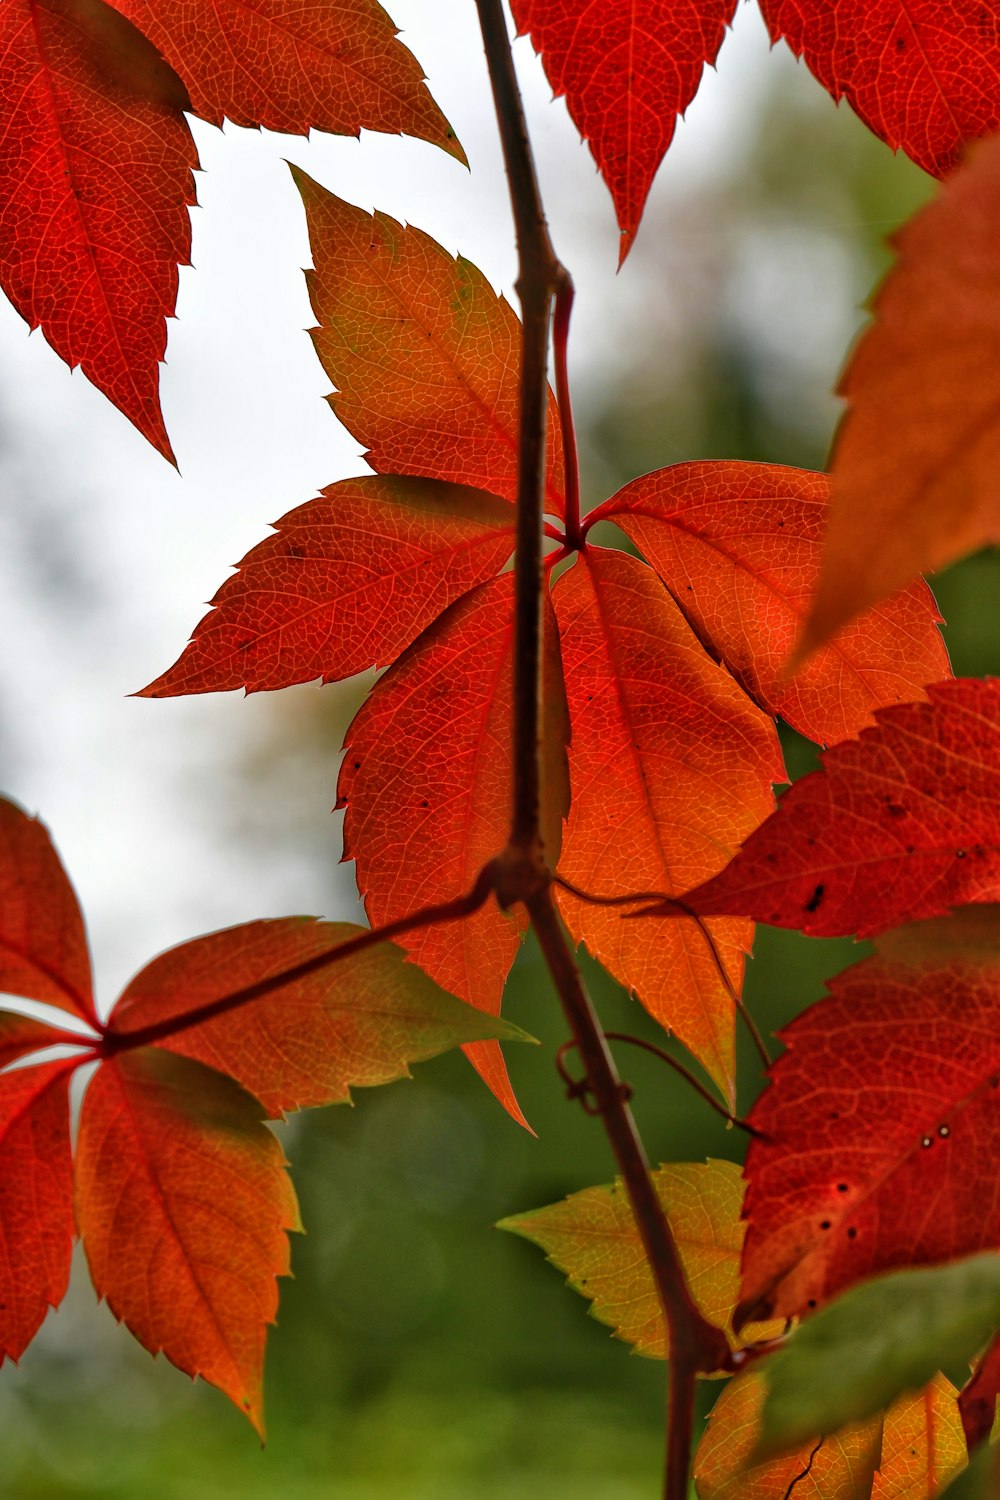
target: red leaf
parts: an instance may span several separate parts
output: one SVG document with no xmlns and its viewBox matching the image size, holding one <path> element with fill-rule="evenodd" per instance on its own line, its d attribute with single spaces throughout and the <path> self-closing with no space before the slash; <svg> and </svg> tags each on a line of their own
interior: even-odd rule
<svg viewBox="0 0 1000 1500">
<path fill-rule="evenodd" d="M 351 725 L 338 787 L 338 805 L 345 807 L 344 857 L 356 859 L 359 886 L 373 927 L 469 892 L 482 866 L 505 847 L 509 830 L 511 799 L 511 678 L 513 635 L 511 575 L 503 575 L 468 594 L 436 621 L 381 679 Z M 503 986 L 525 928 L 523 908 L 508 916 L 492 903 L 470 916 L 416 932 L 400 940 L 415 961 L 441 986 L 493 1015 L 499 1012 Z M 522 1122 L 496 1043 L 475 1044 L 466 1050 L 505 1107 Z M 558 703 L 559 693 L 554 633 L 550 631 L 548 703 Z"/>
<path fill-rule="evenodd" d="M 166 348 L 165 318 L 173 313 L 178 283 L 177 264 L 188 262 L 196 148 L 180 111 L 187 101 L 182 85 L 138 32 L 99 0 L 8 0 L 0 9 L 0 173 L 7 188 L 0 203 L 0 283 L 30 327 L 41 325 L 47 341 L 72 368 L 78 365 L 159 451 L 174 461 L 158 403 L 159 364 Z"/>
<path fill-rule="evenodd" d="M 311 128 L 356 136 L 361 128 L 416 136 L 438 145 L 464 162 L 464 153 L 425 86 L 419 63 L 397 39 L 396 27 L 376 0 L 313 0 L 307 5 L 290 5 L 286 0 L 173 0 L 109 0 L 147 36 L 187 84 L 195 114 L 220 126 L 224 116 L 236 124 L 304 134 Z"/>
<path fill-rule="evenodd" d="M 743 1296 L 737 1319 L 798 1316 L 864 1277 L 902 1266 L 941 1262 L 1000 1245 L 1000 1204 L 995 1191 L 995 1166 L 1000 1137 L 1000 965 L 962 962 L 913 964 L 877 957 L 854 967 L 831 983 L 831 995 L 806 1011 L 780 1034 L 789 1049 L 771 1068 L 772 1082 L 749 1117 L 759 1134 L 748 1151 Z"/>
<path fill-rule="evenodd" d="M 1000 1393 L 1000 1334 L 993 1339 L 979 1361 L 972 1376 L 963 1389 L 959 1398 L 959 1405 L 963 1427 L 969 1450 L 989 1439 L 995 1420 L 997 1398 Z"/>
<path fill-rule="evenodd" d="M 0 1011 L 0 1070 L 20 1058 L 41 1050 L 67 1038 L 70 1034 L 56 1032 L 45 1024 L 26 1016 L 6 1011 Z"/>
<path fill-rule="evenodd" d="M 67 1289 L 74 1236 L 68 1090 L 73 1063 L 59 1062 L 0 1073 L 0 1148 L 3 1154 L 3 1170 L 0 1174 L 0 1358 L 19 1359 L 40 1326 L 50 1306 L 58 1306 Z"/>
<path fill-rule="evenodd" d="M 408 1063 L 420 1061 L 474 1038 L 497 1037 L 507 1028 L 441 990 L 393 944 L 383 942 L 300 979 L 288 982 L 258 998 L 160 1038 L 156 1045 L 205 1064 L 232 1078 L 260 1100 L 269 1114 L 349 1100 L 351 1086 L 374 1086 L 408 1074 Z M 366 930 L 349 924 L 320 923 L 308 917 L 259 921 L 199 937 L 157 957 L 130 981 L 111 1014 L 110 1030 L 127 1037 L 198 1010 L 354 939 Z"/>
<path fill-rule="evenodd" d="M 820 744 L 840 741 L 873 722 L 874 709 L 919 698 L 926 684 L 950 675 L 948 657 L 937 626 L 940 619 L 928 587 L 920 581 L 840 631 L 833 643 L 816 653 L 792 680 L 786 671 L 819 580 L 821 546 L 828 513 L 830 482 L 824 474 L 766 464 L 720 462 L 679 464 L 632 481 L 588 518 L 588 525 L 605 518 L 614 521 L 638 547 L 659 574 L 706 649 L 725 664 L 752 698 Z"/>
<path fill-rule="evenodd" d="M 777 811 L 745 843 L 733 862 L 718 876 L 684 896 L 684 906 L 704 916 L 741 913 L 776 926 L 796 928 L 817 936 L 875 933 L 904 922 L 945 913 L 950 907 L 1000 898 L 1000 680 L 963 678 L 931 686 L 930 701 L 878 711 L 876 727 L 824 753 L 822 769 L 801 779 L 785 794 Z"/>
<path fill-rule="evenodd" d="M 725 863 L 742 837 L 774 806 L 770 783 L 785 777 L 774 726 L 723 670 L 708 658 L 660 581 L 642 562 L 618 553 L 590 547 L 554 588 L 572 725 L 570 768 L 573 795 L 559 871 L 571 883 L 595 895 L 616 896 L 645 891 L 678 892 Z M 699 927 L 666 918 L 633 920 L 627 909 L 590 904 L 560 890 L 559 903 L 571 932 L 667 1027 L 691 1049 L 730 1098 L 734 1091 L 733 1004 Z M 712 931 L 734 985 L 738 988 L 752 930 L 746 922 L 717 923 Z"/>
<path fill-rule="evenodd" d="M 920 574 L 936 569 L 983 545 L 1000 540 L 1000 516 L 995 479 L 1000 457 L 1000 278 L 995 251 L 1000 233 L 1000 141 L 988 141 L 973 151 L 968 164 L 945 185 L 937 199 L 907 224 L 895 241 L 899 260 L 875 298 L 874 320 L 857 344 L 839 388 L 849 403 L 833 449 L 834 495 L 821 585 L 802 646 L 804 652 L 827 639 L 846 620 Z"/>
<path fill-rule="evenodd" d="M 320 677 L 327 683 L 391 661 L 459 595 L 498 572 L 512 551 L 513 519 L 510 505 L 481 491 L 419 479 L 388 476 L 350 479 L 326 488 L 321 497 L 293 510 L 276 523 L 276 533 L 255 547 L 239 565 L 240 571 L 224 583 L 179 661 L 139 695 L 155 697 L 246 688 L 247 692 L 278 688 Z"/>
<path fill-rule="evenodd" d="M 734 0 L 605 0 L 599 5 L 583 0 L 512 0 L 512 9 L 519 33 L 529 32 L 556 96 L 565 95 L 570 115 L 586 141 L 611 192 L 621 233 L 620 264 L 631 248 L 655 174 L 672 141 L 676 123 L 696 95 L 705 64 L 713 64 L 737 5 Z"/>
<path fill-rule="evenodd" d="M 299 1228 L 297 1208 L 278 1142 L 262 1122 L 259 1106 L 233 1082 L 208 1068 L 158 1049 L 146 1048 L 122 1054 L 101 1067 L 85 1095 L 77 1152 L 76 1175 L 78 1224 L 97 1292 L 147 1349 L 160 1352 L 192 1376 L 200 1374 L 234 1400 L 263 1436 L 261 1379 L 266 1326 L 274 1320 L 277 1304 L 276 1276 L 289 1273 L 287 1231 Z"/>
<path fill-rule="evenodd" d="M 374 216 L 341 201 L 295 167 L 291 168 L 305 205 L 315 270 L 306 273 L 311 303 L 320 325 L 312 335 L 323 368 L 339 389 L 328 399 L 339 420 L 369 450 L 364 457 L 379 472 L 424 476 L 477 487 L 510 500 L 516 499 L 520 347 L 520 322 L 505 299 L 497 295 L 477 268 L 461 257 L 457 261 L 427 235 L 377 212 Z M 553 514 L 562 514 L 564 481 L 561 442 L 554 399 L 550 398 L 546 506 Z"/>
<path fill-rule="evenodd" d="M 773 40 L 784 38 L 836 100 L 844 96 L 872 131 L 895 149 L 900 148 L 927 171 L 941 176 L 961 157 L 963 144 L 1000 126 L 1000 4 L 992 0 L 886 0 L 760 0 Z"/>
<path fill-rule="evenodd" d="M 85 932 L 77 899 L 44 825 L 7 800 L 0 799 L 0 990 L 59 1007 L 97 1026 L 92 997 L 90 963 Z"/>
</svg>

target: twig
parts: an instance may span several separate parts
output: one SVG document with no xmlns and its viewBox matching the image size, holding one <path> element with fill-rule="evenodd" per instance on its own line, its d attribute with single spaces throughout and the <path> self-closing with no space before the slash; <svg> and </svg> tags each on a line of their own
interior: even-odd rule
<svg viewBox="0 0 1000 1500">
<path fill-rule="evenodd" d="M 568 372 L 568 336 L 575 294 L 571 281 L 567 276 L 557 290 L 553 326 L 554 367 L 557 399 L 562 437 L 565 474 L 565 509 L 566 543 L 570 550 L 578 550 L 583 544 L 580 513 L 580 489 L 579 466 Z"/>
<path fill-rule="evenodd" d="M 611 1031 L 605 1031 L 607 1041 L 619 1041 L 647 1051 L 668 1065 L 718 1114 L 731 1126 L 742 1130 L 754 1137 L 761 1138 L 762 1133 L 748 1121 L 731 1113 L 720 1100 L 688 1070 L 680 1060 L 674 1057 L 664 1049 L 649 1041 L 631 1034 Z"/>
</svg>

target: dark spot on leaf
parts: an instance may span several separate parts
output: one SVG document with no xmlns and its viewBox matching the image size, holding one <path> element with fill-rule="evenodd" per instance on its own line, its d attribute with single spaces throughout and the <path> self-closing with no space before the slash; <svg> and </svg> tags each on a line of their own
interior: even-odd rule
<svg viewBox="0 0 1000 1500">
<path fill-rule="evenodd" d="M 809 901 L 805 904 L 804 909 L 806 912 L 813 913 L 817 911 L 823 900 L 825 895 L 825 888 L 824 884 L 820 883 L 816 887 Z"/>
<path fill-rule="evenodd" d="M 290 544 L 288 548 L 288 556 L 300 559 L 305 557 L 305 549 L 297 544 Z"/>
<path fill-rule="evenodd" d="M 837 1184 L 837 1191 L 841 1193 L 846 1193 L 848 1190 L 848 1184 L 844 1183 Z"/>
<path fill-rule="evenodd" d="M 816 1300 L 811 1297 L 808 1301 L 808 1306 L 813 1310 L 817 1305 Z"/>
<path fill-rule="evenodd" d="M 847 1232 L 848 1238 L 854 1240 L 857 1236 L 857 1229 L 853 1226 L 848 1228 Z"/>
<path fill-rule="evenodd" d="M 886 803 L 888 813 L 895 818 L 906 816 L 907 810 L 903 805 L 890 801 Z"/>
<path fill-rule="evenodd" d="M 943 1123 L 938 1130 L 939 1137 L 946 1138 L 950 1135 L 950 1127 Z"/>
<path fill-rule="evenodd" d="M 928 1136 L 924 1136 L 921 1141 L 921 1144 L 924 1149 L 931 1147 L 932 1143 L 932 1139 Z"/>
<path fill-rule="evenodd" d="M 955 851 L 956 858 L 961 859 L 965 859 L 967 851 L 963 849 L 959 849 Z"/>
<path fill-rule="evenodd" d="M 820 1229 L 827 1232 L 831 1227 L 831 1221 L 825 1220 L 820 1222 Z"/>
</svg>

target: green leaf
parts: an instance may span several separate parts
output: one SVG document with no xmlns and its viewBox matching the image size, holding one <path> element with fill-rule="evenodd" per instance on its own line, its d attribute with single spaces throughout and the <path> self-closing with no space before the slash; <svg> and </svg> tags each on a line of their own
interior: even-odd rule
<svg viewBox="0 0 1000 1500">
<path fill-rule="evenodd" d="M 938 1268 L 906 1269 L 859 1285 L 806 1321 L 783 1348 L 765 1362 L 764 1371 L 769 1386 L 757 1455 L 770 1454 L 861 1420 L 888 1406 L 901 1392 L 926 1385 L 941 1366 L 970 1359 L 1000 1324 L 1000 1255 L 989 1252 Z"/>
</svg>

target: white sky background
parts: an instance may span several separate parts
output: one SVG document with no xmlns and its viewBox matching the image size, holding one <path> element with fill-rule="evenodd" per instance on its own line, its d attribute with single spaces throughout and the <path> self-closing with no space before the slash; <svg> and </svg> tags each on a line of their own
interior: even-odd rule
<svg viewBox="0 0 1000 1500">
<path fill-rule="evenodd" d="M 340 830 L 331 815 L 337 766 L 250 784 L 232 765 L 268 739 L 283 695 L 213 695 L 155 702 L 127 698 L 173 662 L 227 571 L 283 512 L 311 497 L 320 486 L 363 470 L 356 445 L 322 401 L 330 386 L 303 331 L 313 323 L 300 270 L 310 262 L 302 211 L 283 159 L 291 159 L 350 202 L 414 223 L 472 260 L 509 296 L 515 270 L 508 201 L 472 0 L 388 0 L 387 7 L 429 76 L 432 91 L 466 147 L 472 174 L 430 146 L 394 137 L 301 139 L 194 124 L 202 161 L 194 223 L 194 270 L 182 270 L 178 321 L 171 324 L 162 403 L 183 476 L 178 476 L 79 373 L 73 375 L 4 302 L 0 314 L 0 789 L 48 823 L 80 896 L 91 934 L 102 1006 L 153 953 L 195 934 L 252 918 L 301 912 L 354 916 L 346 870 L 335 876 Z M 632 256 L 616 278 L 617 236 L 610 200 L 560 101 L 556 104 L 527 40 L 516 48 L 553 236 L 579 287 L 571 354 L 580 395 L 617 379 L 645 325 L 674 205 L 704 179 L 737 173 L 757 101 L 774 69 L 795 70 L 783 49 L 771 56 L 757 7 L 744 6 L 667 159 Z M 252 792 L 254 826 L 274 829 L 275 854 L 255 845 L 252 861 L 228 835 Z M 305 848 L 280 838 L 290 817 L 311 829 Z M 329 875 L 317 889 L 317 865 L 328 853 Z"/>
</svg>

